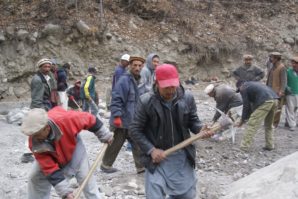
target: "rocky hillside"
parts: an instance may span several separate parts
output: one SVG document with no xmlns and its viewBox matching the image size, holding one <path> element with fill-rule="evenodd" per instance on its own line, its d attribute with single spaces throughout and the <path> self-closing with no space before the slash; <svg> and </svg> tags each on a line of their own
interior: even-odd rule
<svg viewBox="0 0 298 199">
<path fill-rule="evenodd" d="M 0 99 L 20 98 L 27 95 L 32 74 L 36 71 L 35 62 L 42 57 L 56 58 L 60 64 L 70 61 L 73 65 L 72 72 L 73 77 L 82 77 L 89 65 L 96 66 L 100 72 L 98 76 L 100 81 L 110 83 L 109 78 L 122 53 L 127 53 L 146 57 L 150 52 L 157 52 L 163 61 L 173 61 L 177 63 L 184 79 L 191 75 L 199 79 L 204 79 L 208 76 L 216 75 L 222 78 L 229 76 L 229 71 L 241 64 L 242 53 L 251 53 L 256 56 L 256 61 L 262 68 L 269 51 L 281 51 L 286 59 L 297 52 L 298 28 L 297 23 L 298 17 L 297 13 L 298 7 L 296 0 L 186 0 L 103 0 L 103 8 L 100 7 L 100 0 L 48 0 L 5 0 L 0 2 Z"/>
</svg>

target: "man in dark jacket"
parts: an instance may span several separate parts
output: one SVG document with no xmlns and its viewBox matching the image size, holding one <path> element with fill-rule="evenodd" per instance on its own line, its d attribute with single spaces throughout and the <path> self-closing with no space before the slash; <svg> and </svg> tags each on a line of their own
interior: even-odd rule
<svg viewBox="0 0 298 199">
<path fill-rule="evenodd" d="M 233 71 L 233 76 L 234 76 L 236 80 L 253 81 L 259 81 L 263 78 L 265 74 L 263 70 L 256 66 L 252 65 L 253 57 L 252 55 L 245 55 L 243 56 L 244 62 L 244 64 Z"/>
<path fill-rule="evenodd" d="M 128 133 L 129 126 L 132 120 L 134 113 L 135 107 L 139 98 L 139 93 L 138 86 L 140 82 L 140 72 L 143 66 L 145 60 L 143 58 L 131 56 L 130 61 L 129 71 L 121 76 L 119 80 L 116 84 L 112 92 L 112 99 L 110 108 L 111 110 L 110 124 L 112 129 L 114 129 L 115 140 L 112 145 L 109 146 L 105 152 L 101 166 L 102 171 L 109 173 L 115 172 L 118 170 L 112 167 L 112 166 L 120 150 L 126 139 L 132 144 L 132 151 L 137 173 L 140 173 L 144 171 L 143 165 L 140 162 L 139 154 L 140 156 L 139 148 L 132 142 Z"/>
<path fill-rule="evenodd" d="M 246 151 L 249 149 L 254 137 L 257 132 L 260 125 L 264 120 L 266 145 L 263 149 L 266 150 L 270 150 L 274 149 L 273 134 L 273 125 L 275 110 L 276 109 L 278 96 L 276 94 L 272 89 L 265 85 L 259 82 L 245 82 L 238 79 L 236 86 L 242 97 L 243 103 L 243 107 L 242 118 L 240 122 L 237 126 L 241 127 L 243 123 L 247 121 L 247 127 L 243 138 L 240 146 L 242 150 Z"/>
<path fill-rule="evenodd" d="M 72 109 L 80 109 L 82 102 L 80 101 L 82 101 L 80 97 L 80 92 L 81 82 L 82 81 L 79 80 L 75 81 L 75 83 L 73 87 L 69 88 L 66 92 L 68 96 L 69 100 L 68 106 Z"/>
<path fill-rule="evenodd" d="M 112 86 L 111 90 L 109 87 L 106 91 L 106 106 L 109 111 L 110 109 L 111 99 L 111 95 L 112 91 L 114 88 L 117 82 L 120 78 L 126 71 L 127 68 L 129 64 L 130 55 L 126 54 L 125 54 L 121 56 L 120 61 L 120 62 L 115 68 L 112 81 Z"/>
<path fill-rule="evenodd" d="M 184 140 L 190 137 L 190 132 L 197 134 L 203 126 L 197 115 L 196 105 L 193 97 L 189 92 L 185 92 L 182 86 L 180 86 L 178 73 L 175 67 L 169 64 L 164 64 L 156 67 L 156 86 L 152 92 L 149 92 L 141 96 L 136 109 L 134 119 L 130 125 L 131 135 L 132 139 L 137 142 L 142 151 L 142 161 L 146 169 L 145 178 L 146 198 L 154 198 L 163 199 L 168 195 L 172 198 L 194 199 L 196 195 L 196 183 L 197 181 L 194 169 L 196 153 L 194 145 L 190 145 L 166 157 L 164 151 L 178 144 Z M 213 134 L 208 130 L 204 137 L 209 137 Z"/>
<path fill-rule="evenodd" d="M 234 107 L 237 107 L 242 105 L 242 100 L 241 95 L 238 94 L 240 93 L 236 93 L 236 91 L 229 86 L 224 84 L 220 85 L 216 85 L 210 84 L 205 88 L 204 92 L 211 97 L 213 97 L 216 102 L 216 108 L 223 112 L 223 113 L 227 114 L 230 109 Z M 212 121 L 215 122 L 219 119 L 221 115 L 219 112 L 220 111 L 216 111 Z"/>
<path fill-rule="evenodd" d="M 50 81 L 51 77 L 49 75 L 51 67 L 52 64 L 50 60 L 45 58 L 40 60 L 39 60 L 36 65 L 39 69 L 37 73 L 33 77 L 31 83 L 31 99 L 32 99 L 31 103 L 30 108 L 42 108 L 47 111 L 52 108 L 51 99 L 50 100 L 51 94 L 51 86 Z"/>
<path fill-rule="evenodd" d="M 57 73 L 57 86 L 58 94 L 60 99 L 61 105 L 66 111 L 68 107 L 68 98 L 66 92 L 66 91 L 68 87 L 67 80 L 67 76 L 69 72 L 70 68 L 70 64 L 69 63 L 65 63 L 62 67 L 58 68 Z"/>
</svg>

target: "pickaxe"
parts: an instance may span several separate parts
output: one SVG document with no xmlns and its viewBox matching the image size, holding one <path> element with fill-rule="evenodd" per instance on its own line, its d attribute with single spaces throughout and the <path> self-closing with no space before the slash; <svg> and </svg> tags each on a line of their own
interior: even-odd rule
<svg viewBox="0 0 298 199">
<path fill-rule="evenodd" d="M 199 133 L 189 138 L 178 144 L 173 147 L 169 148 L 170 149 L 165 150 L 165 155 L 167 156 L 178 150 L 183 148 L 191 144 L 195 141 L 199 139 L 201 139 L 205 137 L 205 135 L 204 135 L 206 130 L 210 130 L 214 132 L 216 132 L 222 129 L 225 129 L 233 124 L 232 120 L 231 119 L 227 117 L 223 117 L 223 118 L 219 120 L 220 121 L 216 123 L 211 127 L 207 129 L 204 129 Z"/>
</svg>

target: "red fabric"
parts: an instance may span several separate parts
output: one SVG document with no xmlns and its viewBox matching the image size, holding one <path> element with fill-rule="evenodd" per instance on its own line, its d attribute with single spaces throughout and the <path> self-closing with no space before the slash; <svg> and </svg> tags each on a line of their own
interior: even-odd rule
<svg viewBox="0 0 298 199">
<path fill-rule="evenodd" d="M 60 107 L 55 107 L 48 112 L 49 119 L 50 119 L 58 126 L 62 133 L 62 135 L 60 139 L 54 142 L 55 152 L 33 153 L 41 168 L 41 169 L 46 176 L 51 174 L 56 171 L 60 169 L 59 165 L 63 166 L 70 162 L 74 151 L 76 146 L 76 136 L 81 130 L 85 129 L 89 129 L 96 124 L 96 118 L 92 115 L 88 113 L 84 112 L 72 111 L 66 111 Z M 29 140 L 29 147 L 32 151 L 32 138 L 30 135 Z"/>
<path fill-rule="evenodd" d="M 122 125 L 122 121 L 120 117 L 115 117 L 114 120 L 114 122 L 113 122 L 116 127 L 121 127 Z"/>
<path fill-rule="evenodd" d="M 158 85 L 162 88 L 171 87 L 173 86 L 178 87 L 180 83 L 179 82 L 179 75 L 177 70 L 173 65 L 169 64 L 163 64 L 159 66 L 158 65 L 155 71 L 156 77 L 156 81 L 157 79 Z"/>
</svg>

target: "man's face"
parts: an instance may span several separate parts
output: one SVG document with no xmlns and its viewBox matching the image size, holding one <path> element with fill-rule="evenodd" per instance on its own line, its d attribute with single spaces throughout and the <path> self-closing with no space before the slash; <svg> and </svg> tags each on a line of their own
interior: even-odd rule
<svg viewBox="0 0 298 199">
<path fill-rule="evenodd" d="M 244 59 L 244 64 L 247 66 L 251 66 L 252 64 L 252 59 Z"/>
<path fill-rule="evenodd" d="M 81 87 L 81 82 L 77 82 L 76 84 L 75 82 L 75 87 Z"/>
<path fill-rule="evenodd" d="M 143 68 L 143 62 L 136 60 L 134 60 L 130 65 L 130 72 L 135 76 L 139 76 L 142 68 Z"/>
<path fill-rule="evenodd" d="M 159 64 L 160 60 L 158 57 L 154 57 L 152 60 L 152 64 L 154 71 L 156 68 Z"/>
<path fill-rule="evenodd" d="M 48 75 L 51 69 L 52 65 L 47 63 L 45 65 L 44 63 L 41 67 L 40 65 L 40 72 L 45 75 Z"/>
<path fill-rule="evenodd" d="M 50 129 L 49 125 L 47 125 L 38 132 L 33 135 L 32 134 L 32 138 L 40 142 L 41 142 L 48 138 L 49 132 L 50 134 Z"/>
<path fill-rule="evenodd" d="M 175 94 L 177 90 L 177 87 L 174 86 L 162 88 L 158 85 L 158 81 L 157 84 L 157 86 L 159 93 L 164 100 L 168 101 L 174 98 Z"/>
<path fill-rule="evenodd" d="M 121 65 L 125 67 L 127 67 L 129 64 L 129 62 L 125 60 L 121 60 Z"/>
<path fill-rule="evenodd" d="M 272 56 L 271 61 L 273 64 L 277 63 L 279 60 L 280 59 L 276 56 Z"/>
<path fill-rule="evenodd" d="M 291 63 L 292 63 L 293 70 L 296 72 L 298 72 L 298 62 L 295 62 L 293 59 Z"/>
</svg>

